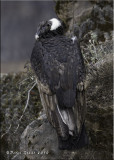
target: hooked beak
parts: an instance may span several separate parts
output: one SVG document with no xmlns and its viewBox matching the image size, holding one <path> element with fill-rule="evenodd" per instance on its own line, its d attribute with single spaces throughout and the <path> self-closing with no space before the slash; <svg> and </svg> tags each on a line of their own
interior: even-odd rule
<svg viewBox="0 0 114 160">
<path fill-rule="evenodd" d="M 35 35 L 35 38 L 36 40 L 39 39 L 39 36 L 37 32 Z"/>
<path fill-rule="evenodd" d="M 40 31 L 39 30 L 40 26 L 39 28 L 38 26 L 37 31 L 35 35 L 35 38 L 36 40 L 40 38 L 39 37 Z"/>
</svg>

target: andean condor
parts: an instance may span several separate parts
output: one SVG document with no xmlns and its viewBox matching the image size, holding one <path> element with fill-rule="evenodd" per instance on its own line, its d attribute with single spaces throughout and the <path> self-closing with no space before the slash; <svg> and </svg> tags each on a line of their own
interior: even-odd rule
<svg viewBox="0 0 114 160">
<path fill-rule="evenodd" d="M 35 36 L 36 40 L 31 56 L 31 65 L 35 73 L 37 78 L 37 82 L 40 95 L 42 104 L 46 112 L 49 121 L 53 126 L 56 130 L 58 136 L 59 148 L 68 150 L 72 149 L 76 149 L 84 146 L 88 143 L 88 139 L 86 134 L 85 127 L 84 123 L 86 110 L 85 95 L 85 89 L 84 85 L 85 77 L 85 69 L 84 62 L 80 48 L 79 44 L 76 38 L 69 38 L 66 36 L 64 36 L 64 28 L 61 21 L 55 18 L 48 21 L 44 21 L 39 24 L 37 32 Z"/>
</svg>

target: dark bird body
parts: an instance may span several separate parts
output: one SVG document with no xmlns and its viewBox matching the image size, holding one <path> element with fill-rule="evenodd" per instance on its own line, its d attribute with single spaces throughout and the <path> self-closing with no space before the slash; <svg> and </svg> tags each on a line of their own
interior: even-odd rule
<svg viewBox="0 0 114 160">
<path fill-rule="evenodd" d="M 40 32 L 39 37 L 36 41 L 32 52 L 31 59 L 31 63 L 32 67 L 36 74 L 38 86 L 42 103 L 47 115 L 49 121 L 55 128 L 58 134 L 59 146 L 60 149 L 72 149 L 81 147 L 87 144 L 87 139 L 84 124 L 85 114 L 86 110 L 85 97 L 85 92 L 84 85 L 83 81 L 85 80 L 85 68 L 83 58 L 81 52 L 80 47 L 77 40 L 73 40 L 63 35 L 63 29 L 61 25 L 55 30 L 51 31 L 47 29 L 51 25 L 45 25 L 48 23 L 43 23 L 40 27 Z"/>
</svg>

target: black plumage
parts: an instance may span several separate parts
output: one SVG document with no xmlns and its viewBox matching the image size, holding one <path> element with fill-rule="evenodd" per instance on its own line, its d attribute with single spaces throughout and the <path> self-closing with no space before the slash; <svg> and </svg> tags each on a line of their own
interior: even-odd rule
<svg viewBox="0 0 114 160">
<path fill-rule="evenodd" d="M 38 86 L 41 98 L 42 103 L 46 111 L 47 116 L 50 122 L 55 128 L 57 132 L 59 139 L 59 148 L 64 149 L 69 149 L 78 148 L 79 145 L 78 142 L 80 138 L 82 127 L 84 124 L 84 118 L 86 105 L 85 104 L 85 94 L 84 85 L 83 81 L 85 80 L 85 68 L 84 63 L 79 44 L 77 40 L 73 40 L 63 35 L 64 30 L 62 24 L 55 29 L 51 31 L 52 21 L 48 21 L 40 24 L 38 32 L 38 38 L 35 43 L 31 56 L 31 63 L 32 67 L 35 72 L 37 78 Z M 87 139 L 85 135 L 85 139 L 83 141 L 83 145 L 86 144 Z M 72 143 L 72 138 L 76 140 Z"/>
</svg>

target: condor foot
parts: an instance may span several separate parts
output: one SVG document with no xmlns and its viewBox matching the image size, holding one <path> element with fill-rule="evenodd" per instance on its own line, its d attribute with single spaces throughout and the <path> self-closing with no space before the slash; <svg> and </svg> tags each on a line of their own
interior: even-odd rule
<svg viewBox="0 0 114 160">
<path fill-rule="evenodd" d="M 77 137 L 72 137 L 74 136 L 69 135 L 69 138 L 66 140 L 62 140 L 61 137 L 58 137 L 58 141 L 59 149 L 62 150 L 73 150 L 82 148 L 88 145 L 89 143 L 89 142 L 86 131 L 85 126 L 83 125 L 81 134 Z"/>
</svg>

